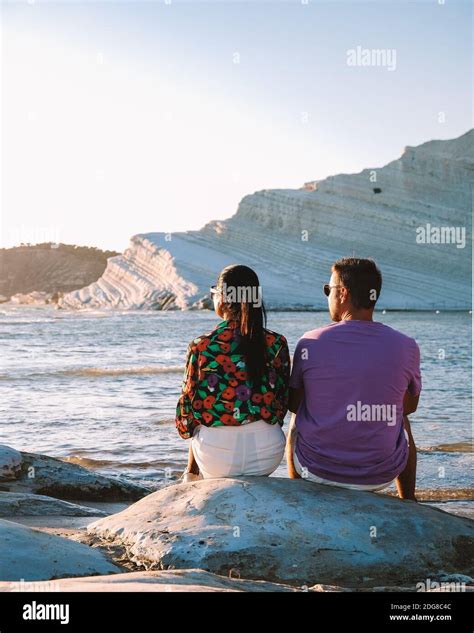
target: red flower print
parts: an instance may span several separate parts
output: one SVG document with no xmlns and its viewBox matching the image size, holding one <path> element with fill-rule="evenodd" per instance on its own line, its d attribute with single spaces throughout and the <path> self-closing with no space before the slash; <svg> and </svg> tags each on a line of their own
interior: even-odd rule
<svg viewBox="0 0 474 633">
<path fill-rule="evenodd" d="M 235 389 L 231 387 L 228 387 L 223 390 L 222 394 L 221 394 L 223 399 L 230 400 L 234 398 L 235 396 Z"/>
<path fill-rule="evenodd" d="M 220 416 L 220 420 L 226 425 L 234 425 L 238 424 L 237 420 L 231 415 L 229 414 L 224 414 Z"/>
<path fill-rule="evenodd" d="M 210 427 L 214 424 L 231 426 L 235 426 L 264 419 L 267 423 L 281 422 L 287 411 L 287 385 L 290 363 L 287 342 L 283 336 L 268 330 L 264 332 L 269 361 L 260 384 L 251 384 L 245 356 L 239 346 L 242 340 L 239 319 L 223 320 L 211 333 L 194 338 L 188 347 L 186 367 L 181 395 L 176 407 L 176 425 L 180 436 L 186 439 L 192 437 L 194 430 L 200 424 Z"/>
<path fill-rule="evenodd" d="M 274 393 L 269 391 L 270 392 L 266 392 L 263 396 L 263 401 L 266 403 L 264 404 L 270 405 L 273 400 L 275 396 Z"/>
<path fill-rule="evenodd" d="M 210 342 L 210 339 L 208 338 L 203 338 L 197 345 L 197 349 L 200 351 L 205 351 Z"/>
<path fill-rule="evenodd" d="M 215 401 L 215 397 L 213 396 L 208 396 L 204 399 L 203 404 L 204 408 L 209 409 L 211 409 Z"/>
</svg>

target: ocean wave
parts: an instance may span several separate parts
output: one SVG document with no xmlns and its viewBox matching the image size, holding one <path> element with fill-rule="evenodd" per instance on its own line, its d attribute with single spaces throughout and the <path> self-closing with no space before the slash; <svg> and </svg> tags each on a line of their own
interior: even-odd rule
<svg viewBox="0 0 474 633">
<path fill-rule="evenodd" d="M 0 322 L 0 325 L 25 325 L 29 324 L 48 323 L 52 323 L 57 320 L 53 318 L 20 318 L 13 320 L 14 319 L 6 320 L 2 319 Z M 3 313 L 4 316 L 7 313 Z M 7 315 L 10 316 L 12 315 Z"/>
<path fill-rule="evenodd" d="M 418 448 L 419 452 L 424 452 L 429 453 L 434 452 L 457 453 L 473 453 L 473 444 L 467 440 L 462 442 L 452 443 L 445 443 L 425 448 Z"/>
<path fill-rule="evenodd" d="M 9 380 L 22 380 L 36 378 L 36 377 L 43 378 L 50 376 L 89 377 L 100 377 L 130 375 L 176 374 L 181 374 L 184 370 L 184 365 L 171 365 L 169 366 L 143 366 L 121 367 L 82 367 L 51 371 L 22 373 L 14 374 L 0 374 L 0 380 L 8 381 Z"/>
<path fill-rule="evenodd" d="M 474 488 L 458 487 L 460 488 L 416 488 L 416 496 L 419 501 L 474 501 Z M 396 491 L 391 491 L 387 493 L 391 496 L 397 496 Z"/>
<path fill-rule="evenodd" d="M 70 463 L 76 464 L 90 469 L 113 468 L 121 470 L 122 469 L 141 469 L 145 470 L 152 469 L 179 468 L 183 466 L 169 461 L 155 460 L 139 462 L 131 462 L 116 460 L 98 459 L 77 455 L 72 455 L 67 457 L 62 457 L 61 460 Z"/>
<path fill-rule="evenodd" d="M 102 376 L 133 375 L 138 374 L 156 374 L 179 373 L 183 373 L 183 366 L 181 365 L 171 366 L 145 366 L 123 367 L 94 367 L 76 368 L 58 371 L 53 373 L 64 375 L 73 376 L 87 376 L 85 377 Z"/>
</svg>

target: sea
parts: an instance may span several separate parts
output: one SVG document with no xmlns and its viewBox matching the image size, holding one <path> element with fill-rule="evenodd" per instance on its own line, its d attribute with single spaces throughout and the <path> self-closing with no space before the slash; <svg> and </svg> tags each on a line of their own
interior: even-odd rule
<svg viewBox="0 0 474 633">
<path fill-rule="evenodd" d="M 0 442 L 20 450 L 51 455 L 103 473 L 123 476 L 156 489 L 179 477 L 186 464 L 188 443 L 179 437 L 175 427 L 174 414 L 180 391 L 187 345 L 195 337 L 211 330 L 220 320 L 212 311 L 179 311 L 59 310 L 51 305 L 33 306 L 2 304 L 0 308 Z M 418 449 L 418 488 L 429 502 L 454 513 L 473 516 L 474 498 L 472 448 L 471 313 L 465 312 L 378 312 L 374 318 L 415 338 L 421 349 L 423 388 L 418 410 L 411 417 L 412 430 Z M 330 323 L 326 312 L 269 312 L 268 327 L 286 335 L 292 353 L 299 337 L 306 331 Z M 286 477 L 286 467 L 283 463 L 273 475 Z"/>
</svg>

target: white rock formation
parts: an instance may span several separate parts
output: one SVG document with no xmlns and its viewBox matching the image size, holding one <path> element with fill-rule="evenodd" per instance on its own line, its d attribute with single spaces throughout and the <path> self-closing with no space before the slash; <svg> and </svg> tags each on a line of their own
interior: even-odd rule
<svg viewBox="0 0 474 633">
<path fill-rule="evenodd" d="M 250 477 L 241 479 L 210 479 L 184 484 L 171 485 L 146 497 L 123 511 L 92 523 L 87 528 L 89 533 L 126 548 L 129 559 L 146 568 L 198 568 L 222 575 L 237 574 L 242 578 L 311 586 L 317 582 L 355 587 L 414 583 L 441 572 L 473 574 L 474 522 L 426 506 L 381 495 L 322 486 L 301 480 Z"/>
<path fill-rule="evenodd" d="M 0 445 L 0 482 L 7 480 L 13 480 L 20 474 L 22 466 L 22 456 L 20 452 L 6 445 Z"/>
<path fill-rule="evenodd" d="M 61 499 L 111 501 L 137 500 L 149 493 L 150 489 L 146 487 L 119 477 L 106 476 L 74 464 L 44 455 L 22 452 L 21 457 L 23 466 L 21 474 L 13 481 L 0 482 L 2 491 L 20 493 L 31 493 L 53 497 Z"/>
<path fill-rule="evenodd" d="M 381 168 L 367 169 L 358 174 L 332 176 L 318 182 L 315 190 L 297 189 L 263 190 L 243 198 L 235 215 L 226 221 L 212 222 L 200 230 L 172 234 L 152 233 L 135 235 L 124 254 L 109 258 L 106 270 L 96 283 L 66 294 L 57 305 L 66 308 L 96 307 L 169 309 L 206 306 L 208 287 L 214 283 L 218 272 L 228 263 L 246 263 L 259 273 L 267 306 L 273 308 L 326 308 L 327 304 L 320 287 L 328 281 L 331 262 L 342 256 L 352 255 L 375 258 L 382 270 L 384 282 L 379 308 L 445 309 L 468 308 L 471 303 L 471 190 L 474 179 L 474 129 L 456 139 L 428 142 L 416 147 L 406 147 L 402 157 Z M 454 227 L 464 229 L 465 246 L 459 249 L 460 243 L 417 243 L 417 231 L 419 227 L 431 234 L 431 228 Z"/>
<path fill-rule="evenodd" d="M 0 580 L 7 581 L 19 581 L 46 580 L 71 576 L 83 576 L 99 574 L 109 574 L 121 571 L 118 567 L 109 562 L 104 555 L 97 549 L 53 535 L 44 533 L 13 522 L 0 519 Z"/>
<path fill-rule="evenodd" d="M 42 495 L 23 493 L 0 492 L 0 517 L 35 516 L 73 516 L 78 517 L 95 516 L 106 516 L 106 512 L 95 508 L 88 507 Z"/>
</svg>

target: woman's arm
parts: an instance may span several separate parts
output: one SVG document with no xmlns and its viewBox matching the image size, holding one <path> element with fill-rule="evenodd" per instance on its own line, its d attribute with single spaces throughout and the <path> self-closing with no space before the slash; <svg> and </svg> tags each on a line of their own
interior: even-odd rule
<svg viewBox="0 0 474 633">
<path fill-rule="evenodd" d="M 201 414 L 193 409 L 193 401 L 196 393 L 198 372 L 198 361 L 199 353 L 193 341 L 189 346 L 182 386 L 182 392 L 177 404 L 175 421 L 178 432 L 183 439 L 190 439 L 195 429 L 200 423 L 199 418 Z"/>
</svg>

